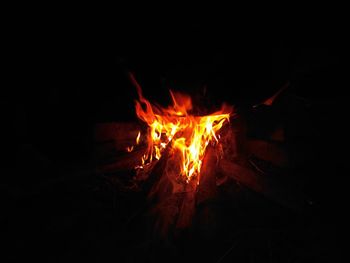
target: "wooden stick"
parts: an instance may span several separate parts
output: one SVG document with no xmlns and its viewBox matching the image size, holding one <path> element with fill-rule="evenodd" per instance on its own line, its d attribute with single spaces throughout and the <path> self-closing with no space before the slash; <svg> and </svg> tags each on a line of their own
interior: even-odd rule
<svg viewBox="0 0 350 263">
<path fill-rule="evenodd" d="M 295 180 L 286 175 L 284 176 L 260 175 L 252 170 L 234 163 L 234 162 L 225 159 L 220 161 L 220 168 L 221 172 L 235 180 L 248 188 L 258 193 L 262 194 L 269 199 L 274 201 L 279 204 L 287 207 L 297 211 L 301 211 L 306 207 L 307 203 L 307 198 L 303 195 L 301 187 Z"/>
</svg>

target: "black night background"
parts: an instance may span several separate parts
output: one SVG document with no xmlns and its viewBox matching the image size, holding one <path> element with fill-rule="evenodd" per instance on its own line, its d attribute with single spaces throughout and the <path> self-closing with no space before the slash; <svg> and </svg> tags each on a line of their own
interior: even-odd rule
<svg viewBox="0 0 350 263">
<path fill-rule="evenodd" d="M 10 90 L 10 100 L 5 95 L 1 101 L 2 137 L 6 145 L 3 149 L 5 163 L 0 182 L 1 208 L 1 232 L 5 261 L 16 262 L 32 259 L 48 262 L 92 261 L 99 262 L 342 262 L 345 244 L 342 240 L 345 227 L 348 189 L 347 166 L 349 133 L 347 129 L 349 100 L 348 91 L 348 48 L 344 31 L 321 26 L 299 29 L 281 26 L 243 25 L 224 17 L 205 16 L 201 19 L 175 18 L 150 19 L 68 18 L 58 16 L 57 18 L 33 18 L 17 23 L 16 29 L 10 29 L 11 62 L 6 67 L 16 71 L 2 88 Z M 152 233 L 152 225 L 144 219 L 146 199 L 138 194 L 120 192 L 109 177 L 95 171 L 100 161 L 97 156 L 96 128 L 99 123 L 137 122 L 135 111 L 136 90 L 127 77 L 127 72 L 133 72 L 148 99 L 166 106 L 170 101 L 168 93 L 169 88 L 186 92 L 194 97 L 206 90 L 204 106 L 215 109 L 224 101 L 234 106 L 247 125 L 247 139 L 273 143 L 272 133 L 278 129 L 284 133 L 278 142 L 288 160 L 287 164 L 276 164 L 272 150 L 255 155 L 268 169 L 292 176 L 294 182 L 300 183 L 305 201 L 302 208 L 295 210 L 239 184 L 225 192 L 218 201 L 208 204 L 207 213 L 198 212 L 196 222 L 188 232 L 158 240 Z M 288 85 L 274 105 L 253 107 L 269 98 L 285 85 Z"/>
</svg>

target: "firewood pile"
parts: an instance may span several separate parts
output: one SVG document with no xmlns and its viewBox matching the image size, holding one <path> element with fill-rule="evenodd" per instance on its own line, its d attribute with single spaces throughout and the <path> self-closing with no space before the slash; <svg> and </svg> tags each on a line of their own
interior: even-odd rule
<svg viewBox="0 0 350 263">
<path fill-rule="evenodd" d="M 172 166 L 165 164 L 169 161 L 167 149 L 157 162 L 149 170 L 138 172 L 134 170 L 145 150 L 145 146 L 141 144 L 132 152 L 125 151 L 127 147 L 133 144 L 139 130 L 144 128 L 141 123 L 101 123 L 96 126 L 96 158 L 98 165 L 98 173 L 112 182 L 117 191 L 130 194 L 142 193 L 146 201 L 144 212 L 151 218 L 151 227 L 154 235 L 162 240 L 166 240 L 171 236 L 180 236 L 184 233 L 191 232 L 193 228 L 204 227 L 207 234 L 212 231 L 207 229 L 216 224 L 214 219 L 215 215 L 211 207 L 220 206 L 220 202 L 234 202 L 238 192 L 247 191 L 254 193 L 260 198 L 272 204 L 297 213 L 303 211 L 310 201 L 303 193 L 303 186 L 299 179 L 288 172 L 289 159 L 284 145 L 283 128 L 277 127 L 271 132 L 269 140 L 249 137 L 251 126 L 248 122 L 249 118 L 238 115 L 233 117 L 220 133 L 221 137 L 219 145 L 209 146 L 204 157 L 200 181 L 198 186 L 193 183 L 179 183 L 170 176 L 171 172 L 165 170 Z M 271 101 L 269 105 L 262 105 L 252 110 L 251 115 L 261 114 L 261 109 L 265 110 L 271 106 Z"/>
</svg>

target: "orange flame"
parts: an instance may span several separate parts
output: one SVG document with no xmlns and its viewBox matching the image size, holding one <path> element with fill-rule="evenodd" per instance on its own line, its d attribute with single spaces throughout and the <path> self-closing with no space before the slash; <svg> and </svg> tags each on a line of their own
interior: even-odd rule
<svg viewBox="0 0 350 263">
<path fill-rule="evenodd" d="M 146 137 L 147 149 L 141 160 L 141 164 L 135 168 L 141 169 L 155 161 L 160 159 L 164 151 L 168 146 L 171 147 L 171 151 L 177 159 L 179 163 L 181 176 L 188 182 L 195 177 L 199 183 L 200 172 L 206 148 L 210 142 L 216 143 L 218 140 L 217 132 L 220 130 L 224 123 L 229 121 L 230 115 L 233 108 L 222 106 L 221 110 L 209 115 L 203 116 L 196 116 L 188 114 L 192 108 L 192 103 L 191 98 L 187 95 L 170 91 L 173 104 L 167 108 L 163 108 L 153 105 L 146 99 L 143 96 L 141 88 L 130 73 L 131 80 L 137 88 L 139 98 L 136 102 L 136 113 L 139 118 L 148 125 L 148 129 Z M 140 138 L 140 132 L 136 140 L 138 145 Z"/>
</svg>

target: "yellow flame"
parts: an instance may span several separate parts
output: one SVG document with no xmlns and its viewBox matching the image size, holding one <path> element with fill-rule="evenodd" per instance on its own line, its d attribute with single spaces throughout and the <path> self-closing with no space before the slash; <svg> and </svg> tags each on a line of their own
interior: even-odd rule
<svg viewBox="0 0 350 263">
<path fill-rule="evenodd" d="M 165 149 L 170 145 L 172 153 L 178 158 L 181 174 L 188 183 L 193 178 L 197 178 L 198 182 L 203 159 L 207 145 L 211 142 L 218 142 L 219 137 L 215 134 L 220 130 L 224 123 L 229 121 L 230 115 L 232 109 L 224 106 L 220 111 L 204 116 L 195 116 L 188 113 L 192 108 L 191 98 L 186 95 L 170 91 L 173 105 L 167 108 L 162 108 L 151 105 L 151 103 L 143 97 L 141 89 L 138 87 L 139 100 L 136 101 L 136 113 L 138 117 L 148 125 L 148 129 L 146 141 L 147 145 L 146 153 L 141 157 L 141 164 L 135 168 L 142 168 L 156 160 L 160 159 Z M 140 132 L 135 140 L 137 145 L 140 140 Z"/>
<path fill-rule="evenodd" d="M 133 146 L 130 146 L 126 148 L 127 152 L 132 152 L 134 148 Z"/>
<path fill-rule="evenodd" d="M 140 141 L 140 138 L 141 134 L 139 130 L 136 140 L 136 144 L 138 145 Z"/>
</svg>

